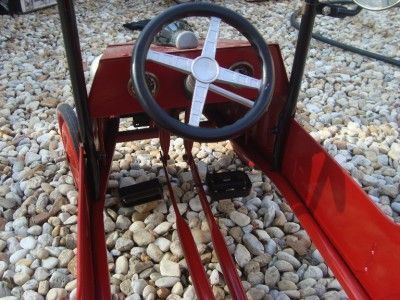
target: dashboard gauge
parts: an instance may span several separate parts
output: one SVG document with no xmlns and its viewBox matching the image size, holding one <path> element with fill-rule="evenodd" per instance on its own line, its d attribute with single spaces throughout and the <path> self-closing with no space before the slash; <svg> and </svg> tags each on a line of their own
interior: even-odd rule
<svg viewBox="0 0 400 300">
<path fill-rule="evenodd" d="M 254 70 L 251 64 L 247 62 L 241 61 L 243 62 L 234 63 L 236 64 L 231 65 L 229 69 L 233 71 L 237 72 L 241 74 L 249 76 L 254 77 Z"/>
<path fill-rule="evenodd" d="M 146 82 L 149 89 L 152 95 L 155 96 L 159 88 L 159 83 L 157 78 L 153 73 L 147 72 L 146 71 L 145 76 Z M 129 94 L 133 97 L 136 97 L 136 94 L 133 88 L 132 81 L 132 79 L 129 79 L 128 84 L 128 90 Z"/>
</svg>

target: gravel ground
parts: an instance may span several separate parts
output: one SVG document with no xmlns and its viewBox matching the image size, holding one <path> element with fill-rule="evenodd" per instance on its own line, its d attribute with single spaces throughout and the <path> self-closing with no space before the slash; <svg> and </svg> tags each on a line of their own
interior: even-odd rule
<svg viewBox="0 0 400 300">
<path fill-rule="evenodd" d="M 56 123 L 55 108 L 59 102 L 73 103 L 66 65 L 58 15 L 55 7 L 18 17 L 1 16 L 0 57 L 0 297 L 14 295 L 8 299 L 52 299 L 69 294 L 73 300 L 76 291 L 75 264 L 77 194 L 66 162 Z M 400 222 L 399 170 L 400 152 L 399 130 L 400 118 L 399 84 L 400 72 L 398 68 L 353 54 L 313 41 L 299 103 L 297 118 L 305 127 L 357 181 L 385 213 L 396 222 Z M 249 296 L 253 299 L 345 299 L 346 295 L 288 206 L 266 176 L 256 170 L 248 170 L 235 156 L 227 142 L 215 144 L 195 144 L 194 150 L 202 175 L 208 170 L 239 169 L 247 170 L 253 183 L 253 191 L 249 197 L 212 203 L 212 207 L 236 261 Z M 114 197 L 108 195 L 105 216 L 112 293 L 115 299 L 194 299 L 194 291 L 184 262 L 169 203 L 164 201 L 133 210 L 119 207 Z M 77 14 L 87 75 L 92 60 L 103 51 L 108 44 L 132 41 L 138 35 L 122 28 L 121 23 L 153 17 L 171 4 L 165 1 L 77 1 Z M 341 20 L 318 17 L 316 30 L 341 40 L 400 59 L 400 37 L 398 8 L 390 11 L 376 13 L 364 11 L 354 18 Z M 210 244 L 210 237 L 186 164 L 182 159 L 182 139 L 174 138 L 170 155 L 177 162 L 169 167 L 181 203 L 180 207 L 191 227 L 218 299 L 229 298 L 220 268 Z M 297 32 L 290 27 L 288 19 L 292 11 L 299 7 L 300 1 L 284 1 L 249 4 L 242 1 L 226 1 L 225 5 L 236 10 L 251 20 L 269 42 L 280 42 L 288 72 L 292 61 Z M 158 140 L 118 144 L 110 178 L 110 187 L 164 176 L 158 158 Z M 230 37 L 231 31 L 222 31 L 222 37 Z"/>
</svg>

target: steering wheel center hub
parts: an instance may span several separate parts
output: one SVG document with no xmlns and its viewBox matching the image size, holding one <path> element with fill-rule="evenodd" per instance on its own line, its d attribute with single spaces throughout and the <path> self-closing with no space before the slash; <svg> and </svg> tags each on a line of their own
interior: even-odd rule
<svg viewBox="0 0 400 300">
<path fill-rule="evenodd" d="M 210 83 L 217 79 L 219 72 L 219 66 L 216 60 L 213 59 L 208 57 L 200 56 L 193 61 L 191 68 L 192 74 L 195 78 L 195 79 L 200 81 L 204 83 Z"/>
</svg>

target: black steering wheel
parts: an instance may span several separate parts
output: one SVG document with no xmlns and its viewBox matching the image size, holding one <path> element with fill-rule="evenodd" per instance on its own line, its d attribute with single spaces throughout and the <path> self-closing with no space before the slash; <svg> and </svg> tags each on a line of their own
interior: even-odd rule
<svg viewBox="0 0 400 300">
<path fill-rule="evenodd" d="M 178 5 L 170 8 L 151 20 L 142 31 L 133 50 L 132 59 L 132 83 L 138 99 L 146 113 L 160 126 L 178 135 L 192 140 L 203 141 L 218 141 L 233 138 L 255 123 L 263 114 L 269 106 L 274 86 L 274 77 L 272 59 L 264 39 L 254 26 L 243 17 L 231 10 L 211 3 L 189 3 Z M 155 100 L 146 84 L 145 73 L 145 60 L 149 60 L 193 76 L 195 80 L 190 115 L 186 124 L 170 116 Z M 192 16 L 210 17 L 210 24 L 201 55 L 195 59 L 191 59 L 183 57 L 154 51 L 149 48 L 155 36 L 161 29 L 163 25 L 171 23 L 175 20 Z M 220 67 L 215 57 L 221 20 L 235 28 L 245 36 L 256 50 L 262 64 L 262 78 L 258 79 L 238 73 L 228 69 Z M 211 128 L 199 127 L 202 114 L 208 90 L 213 91 L 246 105 L 250 108 L 245 115 L 233 123 L 219 128 Z M 228 83 L 238 86 L 255 89 L 259 91 L 258 97 L 254 102 L 215 85 L 214 82 Z"/>
</svg>

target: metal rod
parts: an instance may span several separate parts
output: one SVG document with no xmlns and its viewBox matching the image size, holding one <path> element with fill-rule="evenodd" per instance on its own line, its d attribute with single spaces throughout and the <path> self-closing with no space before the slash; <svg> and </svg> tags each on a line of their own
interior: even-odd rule
<svg viewBox="0 0 400 300">
<path fill-rule="evenodd" d="M 302 80 L 304 72 L 307 56 L 317 10 L 318 0 L 306 0 L 304 12 L 301 21 L 296 48 L 289 85 L 288 99 L 279 117 L 277 132 L 273 153 L 273 165 L 274 169 L 280 169 L 291 119 L 294 117 Z"/>
<path fill-rule="evenodd" d="M 119 143 L 133 141 L 146 139 L 157 138 L 159 134 L 159 129 L 155 127 L 156 128 L 148 128 L 131 130 L 123 131 L 118 132 L 116 139 L 116 142 Z"/>
<path fill-rule="evenodd" d="M 241 281 L 239 277 L 232 257 L 228 249 L 224 238 L 214 217 L 211 209 L 208 203 L 207 199 L 199 173 L 191 152 L 193 143 L 194 142 L 186 140 L 184 142 L 187 161 L 190 167 L 195 185 L 196 185 L 197 191 L 210 231 L 213 245 L 219 260 L 220 265 L 223 272 L 224 278 L 229 288 L 232 298 L 238 300 L 243 299 L 247 299 L 246 294 Z"/>
<path fill-rule="evenodd" d="M 93 251 L 90 223 L 90 213 L 88 205 L 88 200 L 85 187 L 86 182 L 85 180 L 86 172 L 84 163 L 83 146 L 80 144 L 79 159 L 79 179 L 78 186 L 79 184 L 78 218 L 77 225 L 78 229 L 77 234 L 77 254 L 76 256 L 79 272 L 77 272 L 77 299 L 95 300 L 95 284 L 92 255 Z"/>
<path fill-rule="evenodd" d="M 82 62 L 82 59 L 77 26 L 74 7 L 72 0 L 58 0 L 58 7 L 61 21 L 61 25 L 66 53 L 75 105 L 79 123 L 79 129 L 81 141 L 83 142 L 85 153 L 87 168 L 88 187 L 95 199 L 97 199 L 99 187 L 99 169 L 93 135 L 92 122 L 88 106 L 88 98 Z"/>
<path fill-rule="evenodd" d="M 173 189 L 170 181 L 166 163 L 165 155 L 169 153 L 161 153 L 161 158 L 171 202 L 176 216 L 176 226 L 178 234 L 182 247 L 192 281 L 198 299 L 203 300 L 211 300 L 215 299 L 212 292 L 209 282 L 198 252 L 197 247 L 190 229 L 180 212 L 175 198 Z"/>
</svg>

